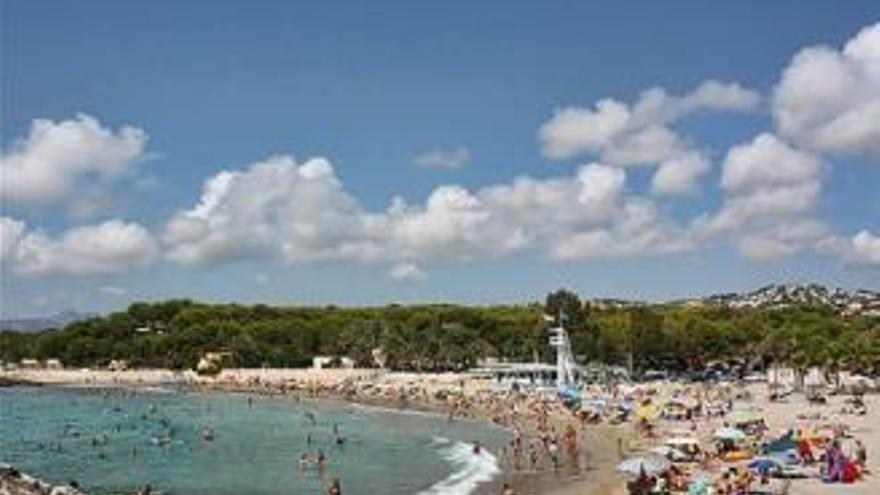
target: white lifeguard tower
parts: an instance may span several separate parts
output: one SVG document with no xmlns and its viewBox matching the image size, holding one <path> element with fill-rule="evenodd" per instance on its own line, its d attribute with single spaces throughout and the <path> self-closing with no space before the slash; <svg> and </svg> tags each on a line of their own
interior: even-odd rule
<svg viewBox="0 0 880 495">
<path fill-rule="evenodd" d="M 576 364 L 571 347 L 570 341 L 564 323 L 567 318 L 561 310 L 557 316 L 543 315 L 546 322 L 552 325 L 548 330 L 550 346 L 556 349 L 557 357 L 555 365 L 548 363 L 539 362 L 536 353 L 534 362 L 514 362 L 502 361 L 484 362 L 481 367 L 470 370 L 471 374 L 478 377 L 495 381 L 500 385 L 520 387 L 528 387 L 545 390 L 555 388 L 556 392 L 568 398 L 574 398 L 580 395 L 580 380 L 585 376 L 582 368 Z"/>
<path fill-rule="evenodd" d="M 556 363 L 556 386 L 557 390 L 577 390 L 579 385 L 578 378 L 580 374 L 579 368 L 574 359 L 568 334 L 564 326 L 566 315 L 560 310 L 555 320 L 556 326 L 549 328 L 549 344 L 556 349 L 557 358 Z"/>
</svg>

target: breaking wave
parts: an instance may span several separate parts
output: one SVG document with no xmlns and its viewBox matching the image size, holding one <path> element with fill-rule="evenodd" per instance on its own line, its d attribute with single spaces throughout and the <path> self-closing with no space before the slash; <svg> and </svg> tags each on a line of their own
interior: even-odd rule
<svg viewBox="0 0 880 495">
<path fill-rule="evenodd" d="M 472 493 L 479 484 L 490 481 L 501 471 L 497 462 L 497 458 L 484 448 L 479 454 L 473 453 L 471 444 L 458 441 L 454 441 L 441 437 L 434 437 L 434 444 L 440 448 L 444 459 L 453 466 L 454 472 L 447 477 L 419 493 L 418 495 L 467 495 Z"/>
</svg>

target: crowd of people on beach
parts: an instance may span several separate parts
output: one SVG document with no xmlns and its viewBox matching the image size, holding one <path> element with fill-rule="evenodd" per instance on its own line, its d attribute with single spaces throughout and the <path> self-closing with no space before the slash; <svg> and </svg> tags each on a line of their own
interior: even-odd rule
<svg viewBox="0 0 880 495">
<path fill-rule="evenodd" d="M 829 416 L 832 411 L 819 409 L 809 414 L 801 413 L 786 419 L 786 424 L 797 426 L 775 434 L 768 425 L 763 411 L 756 407 L 749 391 L 738 385 L 700 385 L 671 387 L 677 389 L 671 395 L 645 385 L 636 395 L 635 423 L 637 450 L 663 458 L 654 462 L 645 460 L 638 470 L 631 468 L 627 485 L 629 493 L 637 495 L 674 493 L 728 495 L 738 495 L 762 493 L 787 493 L 794 479 L 816 479 L 826 483 L 857 483 L 869 475 L 866 446 L 847 423 Z M 699 446 L 690 456 L 681 446 Z M 707 391 L 713 395 L 707 403 Z M 855 399 L 865 407 L 857 394 Z"/>
</svg>

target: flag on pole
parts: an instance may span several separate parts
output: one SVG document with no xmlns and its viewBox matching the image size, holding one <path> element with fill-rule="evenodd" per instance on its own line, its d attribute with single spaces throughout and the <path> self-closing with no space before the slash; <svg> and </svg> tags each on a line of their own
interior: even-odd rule
<svg viewBox="0 0 880 495">
<path fill-rule="evenodd" d="M 555 318 L 553 316 L 546 314 L 541 315 L 543 316 L 544 321 L 550 323 L 555 322 Z"/>
</svg>

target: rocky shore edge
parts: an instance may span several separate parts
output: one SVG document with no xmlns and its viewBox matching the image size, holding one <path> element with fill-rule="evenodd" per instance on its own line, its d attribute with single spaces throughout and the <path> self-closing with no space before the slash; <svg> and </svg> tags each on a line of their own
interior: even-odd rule
<svg viewBox="0 0 880 495">
<path fill-rule="evenodd" d="M 43 480 L 31 476 L 18 470 L 14 467 L 8 464 L 0 463 L 0 495 L 86 495 L 76 487 L 68 485 L 54 485 Z"/>
</svg>

